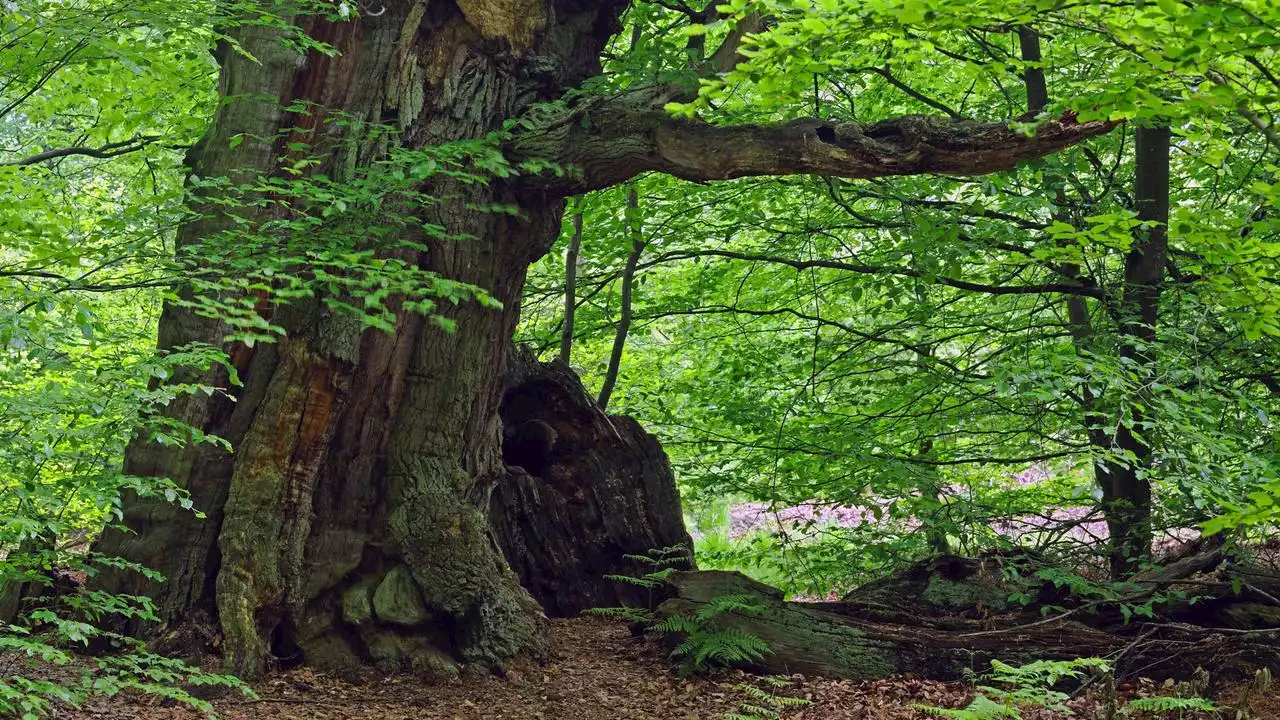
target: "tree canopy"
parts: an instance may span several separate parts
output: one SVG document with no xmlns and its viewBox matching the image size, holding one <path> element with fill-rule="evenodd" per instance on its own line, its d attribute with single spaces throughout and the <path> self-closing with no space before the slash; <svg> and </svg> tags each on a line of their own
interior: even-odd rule
<svg viewBox="0 0 1280 720">
<path fill-rule="evenodd" d="M 639 419 L 669 454 L 701 567 L 741 569 L 793 595 L 842 593 L 926 555 L 1030 548 L 1099 586 L 1147 571 L 1168 547 L 1208 533 L 1245 547 L 1273 536 L 1280 521 L 1280 57 L 1280 7 L 1268 0 L 1007 1 L 973 0 L 456 0 L 447 3 L 335 0 L 13 0 L 0 5 L 0 613 L 0 649 L 70 663 L 69 647 L 130 649 L 80 685 L 0 676 L 0 712 L 29 712 L 125 686 L 202 702 L 178 687 L 193 678 L 233 683 L 159 656 L 131 637 L 141 627 L 207 611 L 234 671 L 253 676 L 288 649 L 439 669 L 545 647 L 535 607 L 489 542 L 489 493 L 502 475 L 502 374 L 511 340 L 576 369 L 601 409 Z M 372 615 L 402 577 L 422 605 L 388 631 L 352 620 L 360 592 Z M 66 600 L 30 602 L 31 590 L 67 572 L 88 588 Z M 418 645 L 398 633 L 449 616 Z M 359 649 L 333 647 L 362 632 Z"/>
</svg>

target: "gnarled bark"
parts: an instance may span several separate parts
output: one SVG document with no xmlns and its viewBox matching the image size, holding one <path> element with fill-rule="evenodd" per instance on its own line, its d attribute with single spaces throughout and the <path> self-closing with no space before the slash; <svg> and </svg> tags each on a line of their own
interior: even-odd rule
<svg viewBox="0 0 1280 720">
<path fill-rule="evenodd" d="M 650 550 L 682 545 L 691 552 L 692 542 L 684 526 L 680 498 L 668 460 L 659 443 L 632 418 L 606 414 L 591 399 L 572 370 L 560 361 L 540 363 L 527 351 L 518 351 L 510 364 L 501 412 L 503 424 L 511 429 L 542 422 L 554 429 L 556 439 L 545 456 L 528 459 L 507 454 L 514 463 L 494 490 L 490 513 L 495 536 L 523 585 L 536 597 L 550 616 L 573 616 L 587 608 L 645 604 L 650 599 L 634 586 L 604 579 L 607 574 L 639 575 L 654 570 L 622 557 L 627 554 L 643 555 Z"/>
<path fill-rule="evenodd" d="M 718 126 L 697 120 L 674 118 L 662 109 L 662 96 L 656 103 L 605 101 L 578 111 L 548 130 L 521 136 L 512 143 L 511 151 L 518 156 L 549 157 L 583 170 L 581 179 L 537 178 L 528 184 L 555 192 L 594 190 L 620 184 L 641 173 L 658 170 L 686 180 L 707 181 L 762 175 L 818 174 L 853 179 L 930 173 L 980 175 L 1014 168 L 1019 162 L 1041 157 L 1111 131 L 1116 123 L 1101 121 L 1077 122 L 1073 113 L 1045 121 L 1030 138 L 1005 124 L 911 116 L 887 120 L 869 126 L 807 118 L 774 124 Z"/>
<path fill-rule="evenodd" d="M 119 573 L 102 579 L 110 589 L 154 595 L 159 609 L 160 631 L 170 637 L 197 637 L 181 629 L 193 617 L 212 618 L 231 668 L 245 676 L 259 675 L 277 657 L 299 655 L 314 665 L 343 668 L 367 662 L 448 674 L 457 662 L 493 663 L 522 651 L 540 652 L 545 647 L 544 616 L 493 546 L 482 500 L 502 473 L 498 416 L 506 349 L 515 326 L 526 267 L 552 244 L 558 232 L 564 202 L 542 196 L 526 199 L 498 180 L 483 186 L 433 185 L 424 189 L 445 200 L 427 213 L 456 240 L 426 239 L 429 249 L 407 259 L 446 278 L 480 286 L 504 305 L 499 311 L 468 302 L 443 311 L 458 327 L 450 333 L 410 312 L 400 312 L 394 333 L 361 332 L 356 322 L 315 304 L 294 306 L 271 319 L 290 333 L 279 344 L 229 348 L 244 383 L 235 400 L 188 396 L 170 409 L 174 417 L 232 441 L 237 452 L 134 444 L 127 456 L 129 473 L 168 476 L 190 491 L 204 520 L 153 499 L 133 498 L 125 506 L 125 523 L 133 533 L 108 533 L 96 549 L 148 565 L 168 577 L 162 585 Z M 348 139 L 346 125 L 322 123 L 327 112 L 396 125 L 409 148 L 483 137 L 531 102 L 551 100 L 598 70 L 598 57 L 625 3 L 530 3 L 514 16 L 502 2 L 429 3 L 387 2 L 385 11 L 340 24 L 298 17 L 301 28 L 338 49 L 337 56 L 295 54 L 271 29 L 249 28 L 238 39 L 262 64 L 228 52 L 221 77 L 227 101 L 194 158 L 194 174 L 212 177 L 271 169 L 284 148 L 274 140 L 285 127 L 316 130 L 315 153 L 333 149 Z M 228 328 L 171 305 L 161 319 L 161 346 L 174 347 L 193 341 L 220 343 Z M 180 231 L 180 245 L 191 246 L 229 221 L 214 213 Z M 344 154 L 316 171 L 341 179 L 348 163 L 377 159 L 380 148 L 360 145 L 354 157 Z M 493 202 L 523 208 L 519 217 L 478 210 Z M 299 101 L 313 108 L 303 116 L 282 109 Z M 225 385 L 216 372 L 204 381 Z"/>
</svg>

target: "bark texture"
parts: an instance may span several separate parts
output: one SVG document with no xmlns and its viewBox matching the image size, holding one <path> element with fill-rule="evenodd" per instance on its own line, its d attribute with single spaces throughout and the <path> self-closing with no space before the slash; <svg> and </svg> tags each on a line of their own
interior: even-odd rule
<svg viewBox="0 0 1280 720">
<path fill-rule="evenodd" d="M 1151 401 L 1151 387 L 1158 375 L 1156 348 L 1160 298 L 1163 290 L 1168 247 L 1171 130 L 1166 127 L 1140 127 L 1135 129 L 1135 169 L 1134 196 L 1137 219 L 1146 225 L 1137 229 L 1125 262 L 1123 296 L 1120 304 L 1119 353 L 1123 368 L 1135 375 L 1133 395 L 1113 434 L 1113 452 L 1119 458 L 1107 461 L 1097 472 L 1112 545 L 1111 564 L 1113 577 L 1123 577 L 1134 572 L 1150 557 L 1152 538 L 1152 493 L 1151 480 L 1153 449 L 1149 436 L 1155 432 L 1152 415 L 1158 406 Z"/>
<path fill-rule="evenodd" d="M 604 579 L 607 574 L 639 575 L 652 570 L 622 557 L 627 554 L 644 555 L 648 550 L 679 545 L 692 549 L 692 542 L 684 526 L 680 498 L 668 460 L 659 443 L 632 418 L 607 414 L 593 402 L 570 367 L 558 361 L 541 364 L 527 351 L 518 351 L 509 368 L 501 413 L 504 426 L 517 430 L 543 424 L 554 429 L 554 442 L 542 456 L 531 457 L 527 447 L 506 454 L 511 465 L 493 492 L 490 515 L 496 537 L 514 571 L 550 616 L 573 616 L 587 608 L 648 603 L 636 587 Z M 521 438 L 507 434 L 508 444 Z"/>
<path fill-rule="evenodd" d="M 125 522 L 132 533 L 108 533 L 97 549 L 157 568 L 169 578 L 160 586 L 127 574 L 103 578 L 110 589 L 154 595 L 158 603 L 162 635 L 178 647 L 206 640 L 219 642 L 235 672 L 253 678 L 279 658 L 300 656 L 313 665 L 340 668 L 369 663 L 448 675 L 459 662 L 494 663 L 519 652 L 545 649 L 545 619 L 492 544 L 483 502 L 502 473 L 498 416 L 507 344 L 514 330 L 526 267 L 554 242 L 564 201 L 544 196 L 529 198 L 496 181 L 484 186 L 433 185 L 426 190 L 446 200 L 426 217 L 463 241 L 427 240 L 429 250 L 408 259 L 444 277 L 478 285 L 504 304 L 499 312 L 468 302 L 446 311 L 458 328 L 452 333 L 404 311 L 393 333 L 361 332 L 356 322 L 315 305 L 295 307 L 271 319 L 290 332 L 278 345 L 229 348 L 244 383 L 235 400 L 186 398 L 171 409 L 175 417 L 234 442 L 237 452 L 136 444 L 127 455 L 129 473 L 168 476 L 190 490 L 204 520 L 145 497 L 127 502 Z M 262 65 L 228 52 L 221 77 L 226 102 L 192 161 L 196 175 L 235 177 L 234 168 L 270 169 L 287 149 L 277 139 L 285 127 L 315 130 L 314 152 L 338 147 L 347 126 L 322 122 L 332 112 L 396 126 L 409 148 L 482 137 L 534 101 L 548 101 L 599 70 L 598 57 L 625 3 L 471 1 L 454 3 L 387 2 L 384 11 L 339 24 L 298 17 L 302 29 L 339 50 L 335 57 L 292 52 L 270 28 L 247 28 L 238 38 Z M 161 321 L 160 344 L 170 348 L 194 341 L 219 343 L 227 328 L 178 307 L 167 307 Z M 335 177 L 379 155 L 383 148 L 364 146 L 315 170 Z M 213 214 L 180 230 L 180 242 L 188 247 L 228 222 Z M 490 202 L 516 205 L 519 217 L 476 210 Z M 298 100 L 313 106 L 313 113 L 293 116 L 281 109 Z M 216 374 L 203 380 L 225 386 Z"/>
<path fill-rule="evenodd" d="M 1019 162 L 1044 156 L 1113 130 L 1116 124 L 1102 121 L 1079 123 L 1071 113 L 1044 121 L 1031 138 L 1005 125 L 921 116 L 906 116 L 865 126 L 855 123 L 805 119 L 774 124 L 717 126 L 696 120 L 673 118 L 661 108 L 669 95 L 659 95 L 651 104 L 608 102 L 582 108 L 547 131 L 518 138 L 510 150 L 518 156 L 549 157 L 582 169 L 582 177 L 566 188 L 565 181 L 547 177 L 530 184 L 553 191 L 564 192 L 597 189 L 619 184 L 645 171 L 660 171 L 688 180 L 707 181 L 762 175 L 818 174 L 854 179 L 930 173 L 978 175 L 1014 168 Z"/>
</svg>

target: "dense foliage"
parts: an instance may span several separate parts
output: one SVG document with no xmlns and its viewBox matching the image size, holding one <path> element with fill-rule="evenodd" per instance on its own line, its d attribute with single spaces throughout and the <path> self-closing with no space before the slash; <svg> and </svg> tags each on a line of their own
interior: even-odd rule
<svg viewBox="0 0 1280 720">
<path fill-rule="evenodd" d="M 1154 545 L 1205 529 L 1256 540 L 1280 524 L 1280 131 L 1272 114 L 1280 107 L 1280 7 L 1268 0 L 1085 3 L 912 0 L 636 1 L 611 47 L 604 78 L 581 89 L 583 97 L 628 92 L 660 81 L 702 89 L 697 99 L 668 109 L 723 125 L 809 117 L 864 126 L 906 113 L 1009 122 L 1033 133 L 1036 120 L 1068 113 L 1121 124 L 1105 137 L 982 179 L 931 175 L 862 181 L 803 176 L 690 183 L 655 174 L 575 200 L 558 245 L 533 268 L 517 337 L 550 357 L 563 341 L 566 249 L 576 257 L 570 361 L 619 413 L 634 415 L 659 434 L 677 469 L 703 566 L 743 567 L 795 593 L 826 594 L 928 552 L 1030 545 L 1081 571 L 1105 566 L 1108 505 L 1099 472 L 1151 485 Z M 394 129 L 331 116 L 385 151 L 378 160 L 338 178 L 301 172 L 340 151 L 289 135 L 290 164 L 215 178 L 187 178 L 186 161 L 215 110 L 218 54 L 244 52 L 227 35 L 235 24 L 287 29 L 292 12 L 325 13 L 338 22 L 367 9 L 355 2 L 11 0 L 0 5 L 0 621 L 0 702 L 0 712 L 41 713 L 48 698 L 70 701 L 130 687 L 200 702 L 171 684 L 227 681 L 149 654 L 99 621 L 108 615 L 149 613 L 147 599 L 81 593 L 18 609 L 23 584 L 85 579 L 114 560 L 85 551 L 106 523 L 117 522 L 125 489 L 190 502 L 166 479 L 131 477 L 122 463 L 128 443 L 225 443 L 155 414 L 186 395 L 227 392 L 191 379 L 226 358 L 221 347 L 193 346 L 158 354 L 154 340 L 163 299 L 226 324 L 228 341 L 269 342 L 281 332 L 265 311 L 316 299 L 370 327 L 389 330 L 392 302 L 429 315 L 437 303 L 490 302 L 485 291 L 404 263 L 401 254 L 447 232 L 407 210 L 444 202 L 419 190 L 441 175 L 462 187 L 520 173 L 573 173 L 532 158 L 512 163 L 501 148 L 529 122 L 518 117 L 487 139 L 413 151 L 397 147 Z M 1159 222 L 1143 221 L 1136 134 L 1169 129 L 1168 249 L 1151 243 Z M 29 680 L 9 654 L 72 664 L 67 648 L 91 645 L 133 649 L 69 684 Z M 198 221 L 214 207 L 232 217 L 198 245 L 176 248 L 176 227 Z M 707 74 L 710 49 L 739 34 L 738 63 Z M 288 42 L 325 54 L 327 45 L 288 31 Z M 1136 282 L 1134 266 L 1153 260 L 1158 277 Z"/>
<path fill-rule="evenodd" d="M 969 552 L 1015 541 L 1075 553 L 1063 543 L 1103 541 L 1093 467 L 1134 466 L 1155 485 L 1156 529 L 1271 525 L 1276 487 L 1277 334 L 1275 137 L 1257 126 L 1276 92 L 1269 9 L 1212 3 L 1155 3 L 1064 8 L 830 2 L 750 6 L 777 22 L 742 50 L 748 61 L 705 88 L 697 109 L 725 123 L 805 115 L 869 121 L 906 112 L 1018 121 L 1063 108 L 1129 122 L 1105 138 L 1005 174 L 978 179 L 935 177 L 850 182 L 820 178 L 750 179 L 704 186 L 653 176 L 636 183 L 639 210 L 628 212 L 622 189 L 584 197 L 572 363 L 591 375 L 605 375 L 627 257 L 639 248 L 631 324 L 614 406 L 656 425 L 675 459 L 695 518 L 704 518 L 703 549 L 711 562 L 764 564 L 758 571 L 797 590 L 824 591 L 941 544 Z M 1142 341 L 1141 356 L 1157 358 L 1150 373 L 1125 352 L 1126 260 L 1145 229 L 1134 217 L 1134 127 L 1174 126 L 1169 243 L 1153 337 Z M 545 257 L 527 298 L 525 338 L 549 351 L 561 324 L 562 255 Z M 718 28 L 689 25 L 677 9 L 655 8 L 633 35 L 628 64 L 669 52 L 673 27 L 695 36 Z M 781 534 L 726 545 L 725 534 L 741 535 L 727 515 L 745 512 L 765 518 L 780 510 Z M 1107 431 L 1131 423 L 1152 449 L 1150 457 L 1136 458 Z"/>
</svg>

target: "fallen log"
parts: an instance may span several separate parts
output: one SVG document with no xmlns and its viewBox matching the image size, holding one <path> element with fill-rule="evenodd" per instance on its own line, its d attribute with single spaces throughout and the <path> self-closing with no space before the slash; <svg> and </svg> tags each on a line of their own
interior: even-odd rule
<svg viewBox="0 0 1280 720">
<path fill-rule="evenodd" d="M 792 673 L 859 680 L 876 679 L 905 674 L 941 680 L 961 679 L 967 670 L 985 671 L 993 659 L 1016 665 L 1038 660 L 1064 660 L 1098 656 L 1110 660 L 1119 679 L 1137 675 L 1177 678 L 1190 677 L 1199 666 L 1211 670 L 1217 683 L 1251 676 L 1260 666 L 1280 671 L 1280 628 L 1235 629 L 1208 627 L 1161 618 L 1149 621 L 1094 626 L 1088 613 L 1073 609 L 1045 618 L 1024 611 L 984 617 L 909 615 L 863 600 L 829 603 L 786 602 L 781 592 L 733 571 L 694 571 L 675 573 L 668 578 L 668 598 L 656 609 L 659 617 L 694 616 L 719 596 L 748 595 L 760 609 L 752 612 L 730 611 L 707 620 L 719 629 L 731 628 L 762 638 L 772 651 L 750 667 L 756 671 L 785 674 Z M 915 599 L 903 597 L 903 607 L 919 607 Z"/>
</svg>

